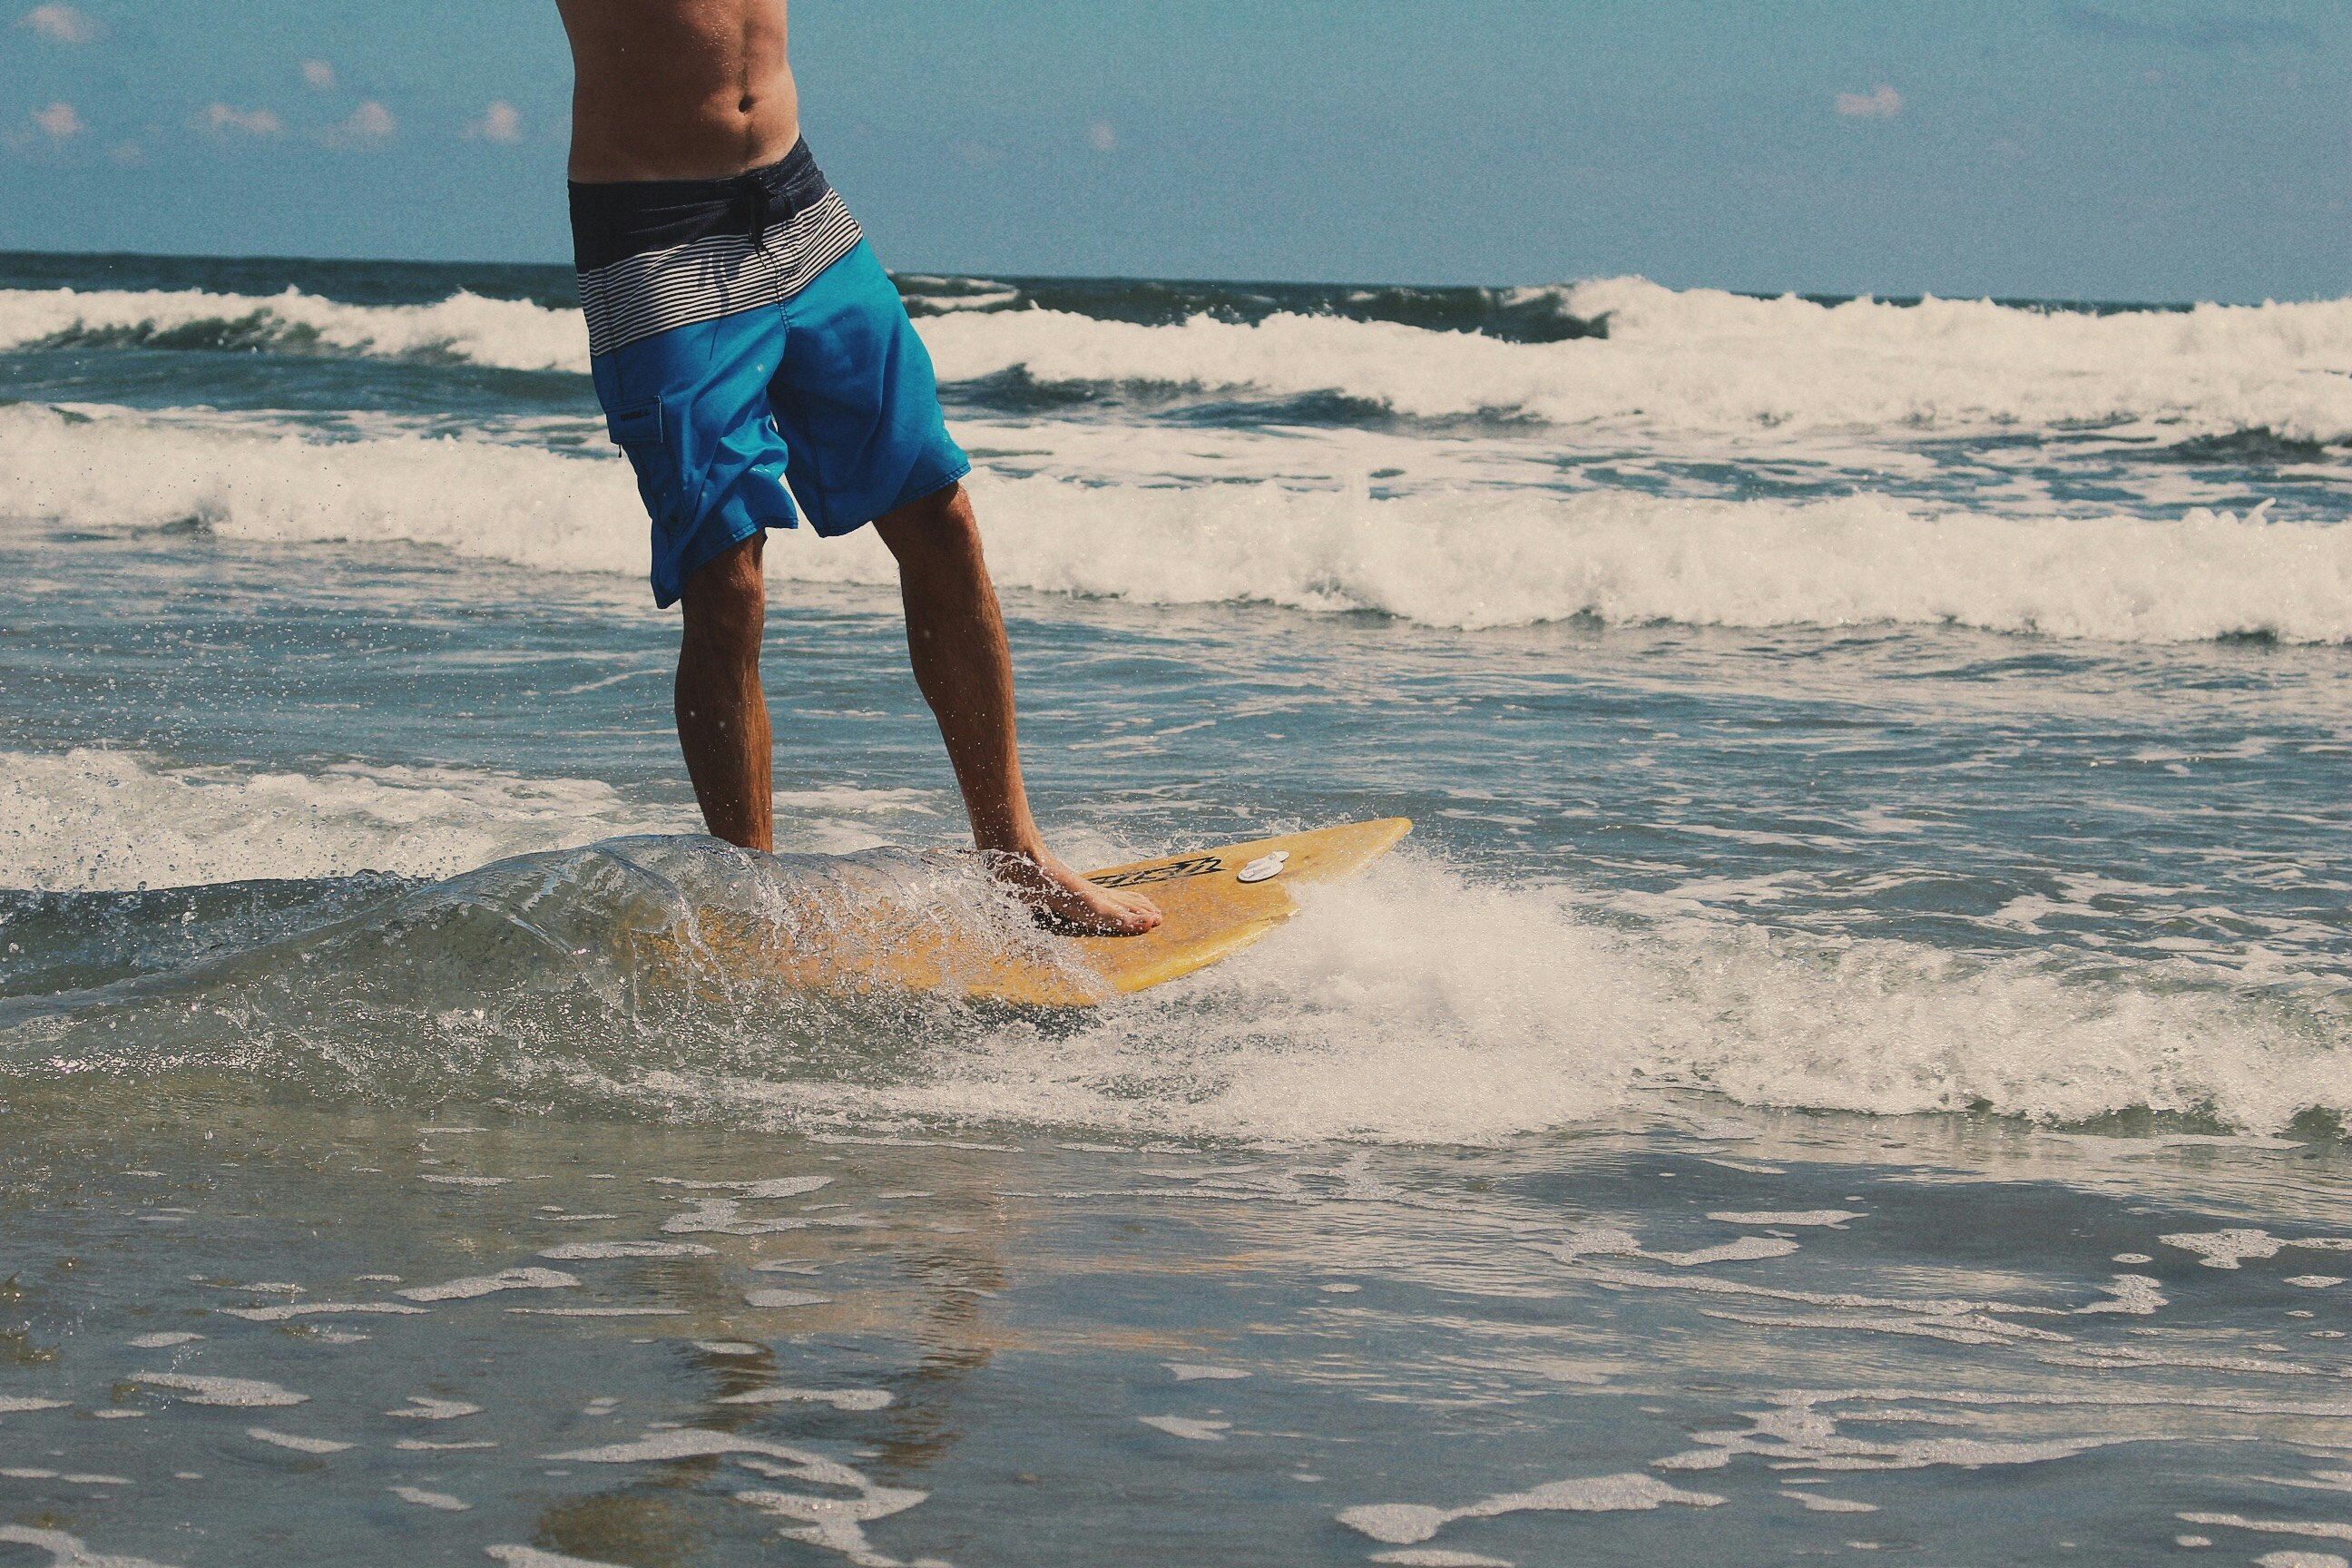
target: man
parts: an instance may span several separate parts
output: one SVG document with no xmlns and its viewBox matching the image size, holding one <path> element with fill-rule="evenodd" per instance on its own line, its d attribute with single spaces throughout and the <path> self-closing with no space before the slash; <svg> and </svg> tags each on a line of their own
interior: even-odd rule
<svg viewBox="0 0 2352 1568">
<path fill-rule="evenodd" d="M 772 850 L 771 729 L 758 671 L 764 608 L 761 550 L 766 528 L 795 526 L 794 497 L 819 535 L 841 536 L 870 521 L 898 563 L 913 670 L 939 723 L 975 836 L 992 870 L 1050 922 L 1089 932 L 1134 935 L 1160 923 L 1147 898 L 1090 885 L 1046 848 L 1029 811 L 1018 756 L 1010 657 L 973 511 L 961 482 L 971 465 L 944 429 L 931 364 L 890 282 L 801 140 L 795 84 L 787 62 L 786 0 L 557 0 L 576 64 L 570 202 L 594 382 L 613 437 L 631 458 L 653 525 L 653 588 L 659 605 L 683 601 L 683 636 L 674 698 L 682 748 L 709 831 L 738 846 Z"/>
</svg>

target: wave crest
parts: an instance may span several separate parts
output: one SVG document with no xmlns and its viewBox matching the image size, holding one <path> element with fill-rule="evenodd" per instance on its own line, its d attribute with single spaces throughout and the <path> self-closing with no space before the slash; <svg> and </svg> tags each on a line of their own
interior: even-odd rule
<svg viewBox="0 0 2352 1568">
<path fill-rule="evenodd" d="M 196 290 L 109 291 L 66 289 L 0 290 L 0 347 L 17 349 L 121 347 L 310 353 L 454 361 L 509 369 L 587 372 L 585 329 L 577 311 L 550 310 L 529 301 L 490 299 L 462 290 L 429 304 L 353 305 L 289 289 L 270 297 Z"/>
<path fill-rule="evenodd" d="M 1721 435 L 1873 429 L 1897 434 L 2094 426 L 2147 426 L 2170 439 L 2264 427 L 2295 443 L 2352 441 L 2352 300 L 2097 312 L 1931 299 L 1907 304 L 1757 298 L 1620 279 L 1528 290 L 1315 290 L 1312 310 L 1298 290 L 1074 283 L 1005 293 L 971 280 L 912 280 L 926 338 L 946 380 L 978 384 L 1020 372 L 1034 384 L 1247 389 L 1286 400 L 1328 394 L 1417 418 L 1509 416 L 1559 424 Z M 352 305 L 290 289 L 273 296 L 176 291 L 0 290 L 0 346 L 142 344 L 449 359 L 510 369 L 587 371 L 586 337 L 576 311 L 458 292 L 432 304 Z"/>
<path fill-rule="evenodd" d="M 2352 1111 L 2352 1015 L 2340 990 L 2253 989 L 2182 961 L 2127 963 L 2054 954 L 1994 959 L 1884 940 L 1834 945 L 1711 921 L 1602 923 L 1570 888 L 1485 886 L 1410 850 L 1350 883 L 1310 891 L 1305 913 L 1276 937 L 1205 973 L 1086 1013 L 1046 1015 L 864 986 L 858 973 L 897 942 L 1030 954 L 1043 942 L 1004 900 L 953 859 L 894 851 L 768 859 L 697 839 L 627 839 L 506 860 L 429 887 L 320 887 L 316 928 L 288 936 L 282 910 L 252 945 L 104 989 L 0 1001 L 0 1078 L 22 1089 L 108 1078 L 159 1091 L 235 1078 L 322 1099 L 427 1104 L 449 1099 L 724 1125 L 1025 1124 L 1223 1138 L 1480 1143 L 1636 1111 L 1659 1089 L 1707 1090 L 1748 1104 L 1900 1114 L 1981 1110 L 2062 1123 L 2151 1110 L 2270 1131 L 2310 1110 Z M 776 952 L 831 954 L 836 984 L 775 968 Z M 112 906 L 131 928 L 173 920 L 170 899 Z"/>
<path fill-rule="evenodd" d="M 1364 490 L 1308 490 L 1269 480 L 1192 487 L 1091 484 L 1040 476 L 974 479 L 998 582 L 1012 587 L 1162 604 L 1269 604 L 1318 612 L 1372 611 L 1433 626 L 1478 629 L 1565 621 L 1737 626 L 1956 625 L 2004 633 L 2133 642 L 2176 642 L 2252 636 L 2320 645 L 2352 640 L 2352 528 L 2194 508 L 2175 518 L 2007 516 L 1922 510 L 1870 495 L 1814 501 L 1675 500 L 1615 489 L 1570 494 L 1455 490 L 1380 499 Z M 457 439 L 406 437 L 327 443 L 113 416 L 74 424 L 40 409 L 0 408 L 0 515 L 67 518 L 82 527 L 155 527 L 194 517 L 224 534 L 258 542 L 409 542 L 541 569 L 630 574 L 644 571 L 646 522 L 622 461 Z M 808 582 L 895 584 L 895 567 L 878 542 L 865 532 L 828 542 L 784 535 L 767 553 L 772 575 Z"/>
</svg>

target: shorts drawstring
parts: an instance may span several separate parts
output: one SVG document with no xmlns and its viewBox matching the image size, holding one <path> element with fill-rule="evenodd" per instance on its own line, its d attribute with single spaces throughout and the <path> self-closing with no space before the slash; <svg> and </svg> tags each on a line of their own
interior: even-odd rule
<svg viewBox="0 0 2352 1568">
<path fill-rule="evenodd" d="M 774 216 L 772 197 L 764 183 L 755 174 L 741 176 L 737 205 L 738 210 L 750 219 L 751 239 L 755 248 L 764 253 L 766 235 Z"/>
</svg>

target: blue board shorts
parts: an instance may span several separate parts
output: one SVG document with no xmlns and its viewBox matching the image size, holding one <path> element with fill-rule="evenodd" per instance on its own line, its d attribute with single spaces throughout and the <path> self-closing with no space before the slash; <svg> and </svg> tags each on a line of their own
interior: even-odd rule
<svg viewBox="0 0 2352 1568">
<path fill-rule="evenodd" d="M 803 511 L 820 536 L 838 536 L 961 480 L 971 463 L 945 429 L 932 364 L 892 283 L 802 141 L 782 162 L 728 179 L 570 184 L 570 204 L 582 300 L 590 338 L 592 375 L 612 438 L 630 458 L 652 525 L 652 587 L 658 605 L 676 604 L 691 574 L 716 556 L 768 527 L 793 527 Z"/>
</svg>

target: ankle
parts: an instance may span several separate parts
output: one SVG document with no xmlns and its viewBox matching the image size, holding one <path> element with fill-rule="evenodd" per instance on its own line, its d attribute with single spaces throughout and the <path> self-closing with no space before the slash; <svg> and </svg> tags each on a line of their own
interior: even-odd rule
<svg viewBox="0 0 2352 1568">
<path fill-rule="evenodd" d="M 1025 832 L 1011 828 L 1001 831 L 983 831 L 976 828 L 973 835 L 975 846 L 982 855 L 1012 857 L 1033 862 L 1041 862 L 1047 853 L 1041 836 L 1032 825 Z"/>
</svg>

